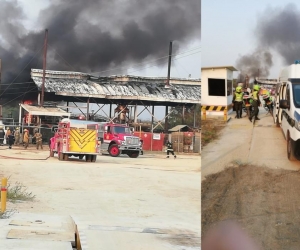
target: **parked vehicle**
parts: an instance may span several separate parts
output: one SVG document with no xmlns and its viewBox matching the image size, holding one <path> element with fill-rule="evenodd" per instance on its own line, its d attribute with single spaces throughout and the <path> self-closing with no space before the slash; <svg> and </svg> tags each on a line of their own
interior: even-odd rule
<svg viewBox="0 0 300 250">
<path fill-rule="evenodd" d="M 300 160 L 300 64 L 292 64 L 282 70 L 281 74 L 279 79 L 280 83 L 276 92 L 276 108 L 273 113 L 274 121 L 281 126 L 284 136 L 287 142 L 287 156 L 289 160 Z"/>
<path fill-rule="evenodd" d="M 84 156 L 87 162 L 95 162 L 98 154 L 100 153 L 100 147 L 101 143 L 98 140 L 98 124 L 94 122 L 78 120 L 74 120 L 65 118 L 60 122 L 59 122 L 57 131 L 55 132 L 53 149 L 50 156 L 54 156 L 54 152 L 58 154 L 58 160 L 67 160 L 71 156 L 79 157 L 79 159 L 83 159 Z"/>
<path fill-rule="evenodd" d="M 124 124 L 110 123 L 103 122 L 99 124 L 98 138 L 101 142 L 101 150 L 109 153 L 112 157 L 116 157 L 122 154 L 126 154 L 132 158 L 137 158 L 141 154 L 142 150 L 142 143 L 139 137 L 133 135 L 133 132 L 131 128 Z"/>
</svg>

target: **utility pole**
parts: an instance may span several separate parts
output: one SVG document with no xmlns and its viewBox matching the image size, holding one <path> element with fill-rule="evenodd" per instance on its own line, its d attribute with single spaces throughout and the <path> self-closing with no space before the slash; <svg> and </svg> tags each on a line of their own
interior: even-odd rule
<svg viewBox="0 0 300 250">
<path fill-rule="evenodd" d="M 168 68 L 168 73 L 166 86 L 167 88 L 171 85 L 169 85 L 170 77 L 171 64 L 172 54 L 172 41 L 170 41 L 169 48 L 169 53 Z"/>
<path fill-rule="evenodd" d="M 45 32 L 44 46 L 43 63 L 43 73 L 42 84 L 41 101 L 40 105 L 43 107 L 44 103 L 44 98 L 45 86 L 45 82 L 46 66 L 47 49 L 48 32 L 48 29 L 46 29 Z"/>
</svg>

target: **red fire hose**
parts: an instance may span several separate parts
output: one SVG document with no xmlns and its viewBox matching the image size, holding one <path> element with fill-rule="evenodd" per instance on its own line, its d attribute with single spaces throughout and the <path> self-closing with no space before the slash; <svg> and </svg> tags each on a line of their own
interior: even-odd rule
<svg viewBox="0 0 300 250">
<path fill-rule="evenodd" d="M 46 160 L 51 157 L 49 156 L 45 158 L 36 159 L 35 157 L 35 159 L 31 158 L 23 158 L 13 157 L 0 155 L 0 158 L 7 159 L 23 160 Z"/>
</svg>

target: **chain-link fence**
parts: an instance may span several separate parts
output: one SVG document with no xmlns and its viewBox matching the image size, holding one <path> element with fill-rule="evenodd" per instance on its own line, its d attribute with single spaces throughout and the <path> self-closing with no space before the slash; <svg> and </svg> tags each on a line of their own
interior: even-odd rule
<svg viewBox="0 0 300 250">
<path fill-rule="evenodd" d="M 36 143 L 35 138 L 33 138 L 34 135 L 36 130 L 40 132 L 42 134 L 42 138 L 43 144 L 48 144 L 50 140 L 50 138 L 54 136 L 54 132 L 55 132 L 52 128 L 46 127 L 29 126 L 9 125 L 4 125 L 5 132 L 9 128 L 12 133 L 14 134 L 14 132 L 18 127 L 18 129 L 20 132 L 19 143 L 23 143 L 23 132 L 26 128 L 29 132 L 29 144 L 34 144 Z M 6 143 L 5 139 L 4 142 L 5 143 Z"/>
</svg>

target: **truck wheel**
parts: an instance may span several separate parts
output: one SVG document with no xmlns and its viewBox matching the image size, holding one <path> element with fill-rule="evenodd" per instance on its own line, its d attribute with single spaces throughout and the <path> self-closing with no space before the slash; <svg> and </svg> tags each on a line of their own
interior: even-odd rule
<svg viewBox="0 0 300 250">
<path fill-rule="evenodd" d="M 287 156 L 290 161 L 294 161 L 296 160 L 295 153 L 295 143 L 296 145 L 295 141 L 293 141 L 290 137 L 288 133 L 287 140 Z"/>
<path fill-rule="evenodd" d="M 79 155 L 79 159 L 82 160 L 84 156 L 85 155 Z"/>
<path fill-rule="evenodd" d="M 137 158 L 139 155 L 139 151 L 134 151 L 127 154 L 130 158 Z"/>
<path fill-rule="evenodd" d="M 91 159 L 91 155 L 87 155 L 85 156 L 86 162 L 91 162 L 92 158 Z"/>
<path fill-rule="evenodd" d="M 59 160 L 62 161 L 63 161 L 64 158 L 63 153 L 59 152 L 58 157 Z"/>
<path fill-rule="evenodd" d="M 63 159 L 64 161 L 68 161 L 69 156 L 67 155 L 69 154 L 63 154 Z"/>
<path fill-rule="evenodd" d="M 98 155 L 92 155 L 91 158 L 91 162 L 96 162 L 97 156 Z"/>
<path fill-rule="evenodd" d="M 109 149 L 109 153 L 112 157 L 116 157 L 120 155 L 121 152 L 120 151 L 117 145 L 115 144 L 114 144 L 110 146 Z"/>
</svg>

